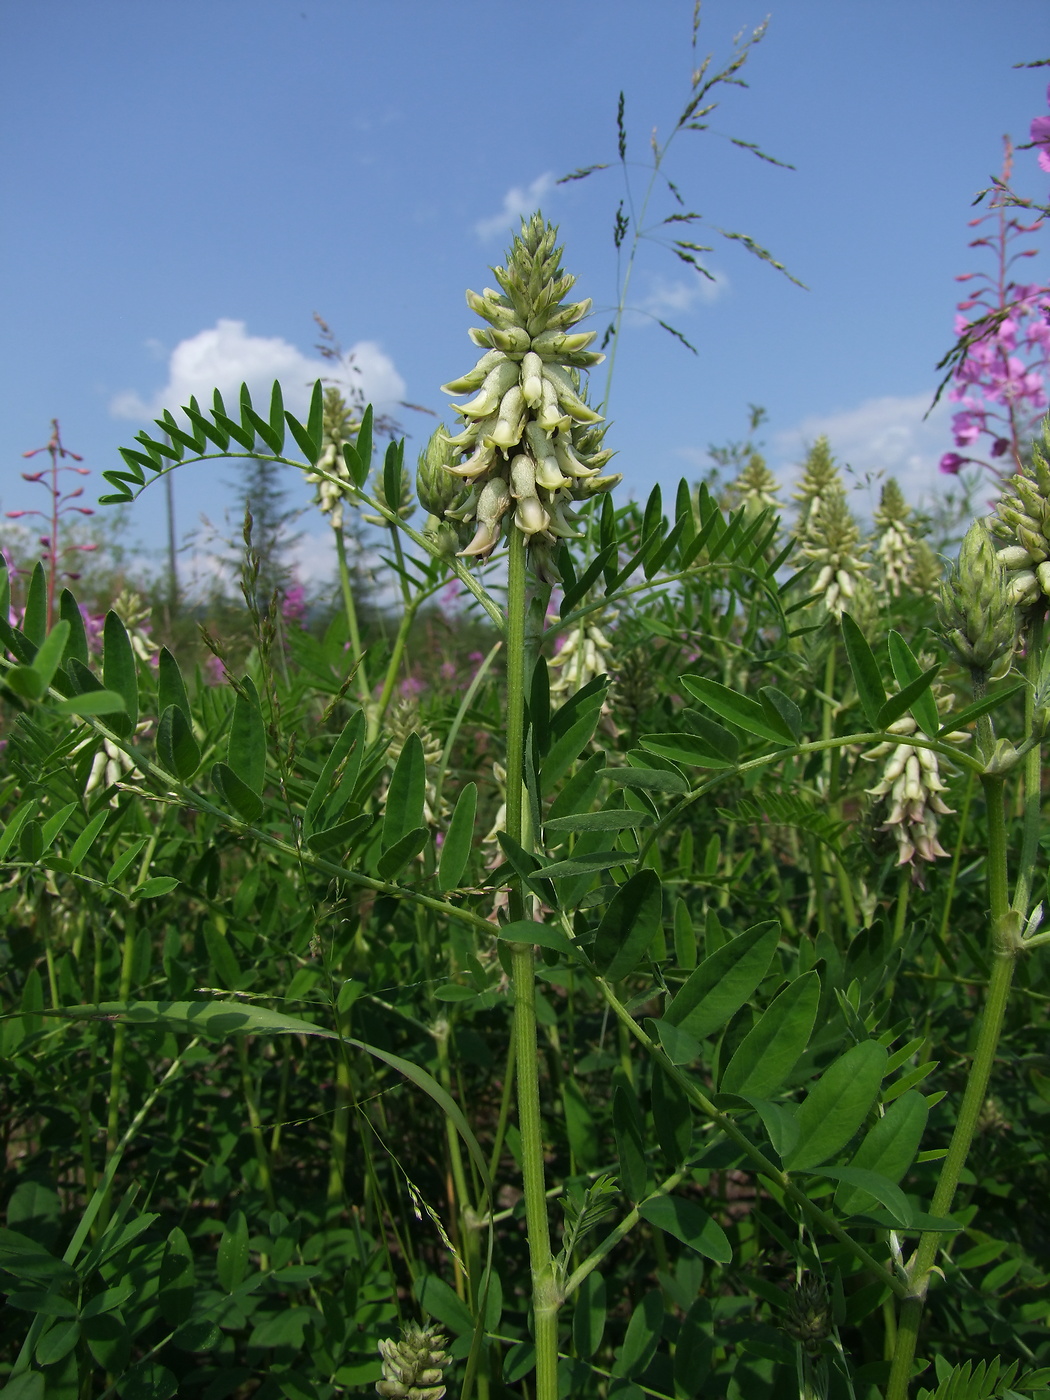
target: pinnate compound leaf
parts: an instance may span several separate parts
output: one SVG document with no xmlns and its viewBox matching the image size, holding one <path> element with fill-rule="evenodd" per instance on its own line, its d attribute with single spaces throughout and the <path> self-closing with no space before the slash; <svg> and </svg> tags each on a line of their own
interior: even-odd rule
<svg viewBox="0 0 1050 1400">
<path fill-rule="evenodd" d="M 783 1163 L 788 1170 L 801 1170 L 818 1166 L 843 1148 L 861 1126 L 877 1096 L 888 1058 L 887 1049 L 870 1039 L 853 1046 L 827 1068 L 796 1110 L 799 1138 Z"/>
<path fill-rule="evenodd" d="M 718 1263 L 725 1264 L 732 1261 L 732 1249 L 724 1230 L 699 1205 L 676 1196 L 657 1196 L 639 1205 L 639 1214 L 650 1223 L 671 1235 L 698 1253 Z"/>
<path fill-rule="evenodd" d="M 257 796 L 262 793 L 266 761 L 266 744 L 265 727 L 258 692 L 250 676 L 245 675 L 236 694 L 228 744 L 227 765 L 241 785 Z"/>
<path fill-rule="evenodd" d="M 885 693 L 877 661 L 861 629 L 848 612 L 844 612 L 841 619 L 841 625 L 846 652 L 863 710 L 868 721 L 874 727 L 878 727 L 879 712 L 886 699 Z"/>
<path fill-rule="evenodd" d="M 770 723 L 761 704 L 706 677 L 686 674 L 679 678 L 679 683 L 693 696 L 723 718 L 752 734 L 779 744 L 791 742 L 790 738 L 785 738 L 783 724 L 775 726 Z"/>
<path fill-rule="evenodd" d="M 477 785 L 471 782 L 464 786 L 457 800 L 441 849 L 438 866 L 438 887 L 443 893 L 457 888 L 461 882 L 468 862 L 472 845 L 477 802 Z"/>
<path fill-rule="evenodd" d="M 810 971 L 792 981 L 777 995 L 752 1029 L 741 1042 L 726 1068 L 720 1084 L 720 1092 L 766 1098 L 785 1083 L 808 1044 L 816 1017 L 820 993 L 819 977 L 815 971 Z"/>
<path fill-rule="evenodd" d="M 607 981 L 617 981 L 630 974 L 646 954 L 661 923 L 662 911 L 662 889 L 659 877 L 653 869 L 643 869 L 630 877 L 615 893 L 599 925 L 595 938 L 593 958 L 599 972 Z"/>
<path fill-rule="evenodd" d="M 721 1028 L 755 991 L 767 973 L 780 937 L 780 924 L 775 921 L 766 921 L 753 926 L 733 939 L 701 963 L 677 993 L 664 1018 L 667 1023 L 700 1040 Z"/>
<path fill-rule="evenodd" d="M 894 1101 L 866 1134 L 850 1163 L 850 1168 L 877 1173 L 894 1184 L 899 1183 L 915 1160 L 926 1125 L 929 1109 L 925 1096 L 918 1091 L 909 1090 Z M 866 1211 L 876 1195 L 889 1210 L 894 1208 L 884 1196 L 855 1184 L 839 1185 L 835 1198 L 836 1207 L 846 1215 Z"/>
</svg>

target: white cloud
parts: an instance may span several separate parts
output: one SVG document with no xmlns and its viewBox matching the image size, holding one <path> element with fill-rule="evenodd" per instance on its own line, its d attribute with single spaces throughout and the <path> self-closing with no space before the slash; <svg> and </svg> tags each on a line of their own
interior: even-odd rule
<svg viewBox="0 0 1050 1400">
<path fill-rule="evenodd" d="M 109 406 L 114 417 L 140 422 L 155 418 L 167 407 L 174 412 L 194 394 L 203 406 L 210 406 L 212 391 L 218 387 L 230 411 L 235 408 L 242 382 L 247 383 L 255 402 L 265 413 L 274 379 L 280 380 L 287 409 L 300 418 L 306 414 L 314 380 L 332 373 L 330 363 L 310 357 L 282 338 L 248 335 L 244 321 L 219 319 L 215 326 L 180 342 L 169 355 L 167 384 L 147 400 L 131 389 L 114 396 Z M 378 411 L 389 411 L 404 397 L 406 387 L 392 360 L 373 341 L 360 341 L 349 352 L 356 368 L 355 382 Z"/>
<path fill-rule="evenodd" d="M 501 212 L 477 222 L 474 227 L 479 238 L 484 241 L 508 230 L 516 231 L 519 220 L 534 213 L 542 199 L 554 187 L 554 176 L 550 171 L 539 175 L 527 188 L 515 186 L 508 190 L 504 197 Z"/>
<path fill-rule="evenodd" d="M 630 318 L 635 325 L 655 317 L 661 320 L 686 314 L 698 304 L 712 304 L 729 290 L 729 279 L 724 273 L 712 272 L 713 281 L 697 274 L 688 279 L 677 278 L 671 279 L 656 275 L 649 276 L 649 290 L 635 305 L 633 314 Z"/>
<path fill-rule="evenodd" d="M 882 481 L 889 476 L 896 477 L 907 499 L 914 505 L 930 499 L 945 483 L 938 470 L 939 458 L 952 446 L 948 420 L 950 406 L 942 400 L 926 419 L 933 392 L 925 392 L 909 396 L 887 396 L 870 399 L 849 410 L 807 416 L 793 427 L 776 433 L 773 438 L 774 455 L 781 463 L 780 475 L 795 480 L 797 467 L 817 436 L 827 436 L 836 461 L 850 468 L 854 482 L 868 489 L 869 513 L 876 503 Z"/>
</svg>

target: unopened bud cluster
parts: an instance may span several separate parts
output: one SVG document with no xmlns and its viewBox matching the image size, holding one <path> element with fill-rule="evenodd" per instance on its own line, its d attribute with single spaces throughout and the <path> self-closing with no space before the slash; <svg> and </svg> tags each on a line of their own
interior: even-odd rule
<svg viewBox="0 0 1050 1400">
<path fill-rule="evenodd" d="M 343 505 L 353 485 L 342 451 L 343 442 L 352 441 L 361 425 L 336 387 L 330 386 L 324 390 L 322 451 L 316 465 L 327 475 L 323 478 L 317 471 L 306 471 L 306 480 L 316 487 L 316 500 L 322 513 L 328 516 L 334 530 L 342 529 Z M 339 478 L 335 482 L 330 477 Z"/>
<path fill-rule="evenodd" d="M 801 537 L 810 522 L 819 518 L 827 496 L 843 490 L 840 474 L 832 456 L 828 439 L 824 436 L 820 436 L 808 453 L 803 468 L 803 473 L 792 499 L 799 503 L 799 513 L 797 532 Z"/>
<path fill-rule="evenodd" d="M 940 603 L 940 616 L 947 643 L 961 663 L 986 678 L 1008 664 L 1016 643 L 1018 623 L 1014 589 L 1009 582 L 1001 551 L 997 551 L 984 521 L 975 521 L 964 538 L 956 568 L 942 587 Z"/>
<path fill-rule="evenodd" d="M 376 1384 L 376 1393 L 383 1397 L 392 1397 L 396 1400 L 442 1400 L 446 1393 L 446 1387 L 442 1382 L 442 1370 L 450 1364 L 450 1357 L 444 1349 L 447 1339 L 432 1327 L 421 1328 L 410 1324 L 405 1330 L 402 1340 L 384 1339 L 378 1343 L 383 1365 L 383 1379 Z"/>
<path fill-rule="evenodd" d="M 585 402 L 578 371 L 600 362 L 605 357 L 587 349 L 595 337 L 591 332 L 573 333 L 572 328 L 590 311 L 591 301 L 564 302 L 575 280 L 562 272 L 555 230 L 536 214 L 515 240 L 505 267 L 493 269 L 502 291 L 467 292 L 467 303 L 487 324 L 469 331 L 473 341 L 486 350 L 472 371 L 442 387 L 448 394 L 475 394 L 467 403 L 455 407 L 463 425 L 458 433 L 444 436 L 451 457 L 443 469 L 469 490 L 465 500 L 443 507 L 444 518 L 475 525 L 474 535 L 460 555 L 487 558 L 501 538 L 506 516 L 527 538 L 534 567 L 553 578 L 550 553 L 559 541 L 579 534 L 570 504 L 612 489 L 621 477 L 600 473 L 613 454 L 602 447 L 602 418 Z M 424 486 L 418 483 L 420 499 L 429 508 Z M 427 489 L 428 496 L 436 502 L 441 493 Z"/>
<path fill-rule="evenodd" d="M 1046 460 L 1050 452 L 1050 417 L 1043 421 L 1044 452 L 1034 444 L 1032 466 L 1023 468 L 1009 479 L 1006 491 L 998 503 L 991 528 L 997 537 L 1007 543 L 999 551 L 1000 562 L 1009 573 L 1009 584 L 1013 601 L 1020 606 L 1030 606 L 1050 596 L 1050 463 Z"/>
<path fill-rule="evenodd" d="M 777 480 L 766 464 L 765 460 L 759 452 L 752 452 L 744 467 L 731 484 L 731 497 L 743 507 L 749 518 L 768 508 L 780 509 L 780 503 L 775 496 L 779 488 Z"/>
</svg>

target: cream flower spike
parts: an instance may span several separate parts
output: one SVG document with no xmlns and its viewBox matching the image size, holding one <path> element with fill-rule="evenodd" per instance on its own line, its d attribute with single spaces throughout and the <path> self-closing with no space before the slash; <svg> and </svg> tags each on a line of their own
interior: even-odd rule
<svg viewBox="0 0 1050 1400">
<path fill-rule="evenodd" d="M 472 489 L 466 501 L 446 510 L 447 518 L 475 526 L 474 534 L 460 555 L 485 559 L 495 549 L 507 528 L 520 530 L 527 540 L 533 569 L 550 581 L 557 579 L 551 554 L 561 540 L 577 535 L 571 504 L 612 489 L 622 478 L 600 473 L 613 454 L 602 446 L 603 418 L 587 403 L 578 372 L 601 362 L 605 356 L 589 349 L 596 334 L 571 329 L 590 311 L 591 301 L 566 302 L 575 279 L 562 271 L 555 229 L 537 213 L 520 228 L 504 267 L 492 269 L 501 290 L 467 291 L 467 304 L 486 324 L 469 332 L 472 340 L 485 351 L 472 370 L 443 386 L 445 393 L 473 395 L 467 402 L 453 406 L 462 424 L 458 431 L 443 434 L 445 472 Z"/>
</svg>

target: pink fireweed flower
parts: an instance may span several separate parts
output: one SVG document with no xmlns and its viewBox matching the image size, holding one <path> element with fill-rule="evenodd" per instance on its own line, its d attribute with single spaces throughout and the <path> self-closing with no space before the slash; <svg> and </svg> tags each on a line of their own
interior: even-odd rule
<svg viewBox="0 0 1050 1400">
<path fill-rule="evenodd" d="M 1030 129 L 1030 140 L 1038 149 L 1038 163 L 1043 170 L 1050 172 L 1050 116 L 1041 116 L 1033 119 Z M 1047 100 L 1050 105 L 1050 85 L 1047 89 Z"/>
</svg>

